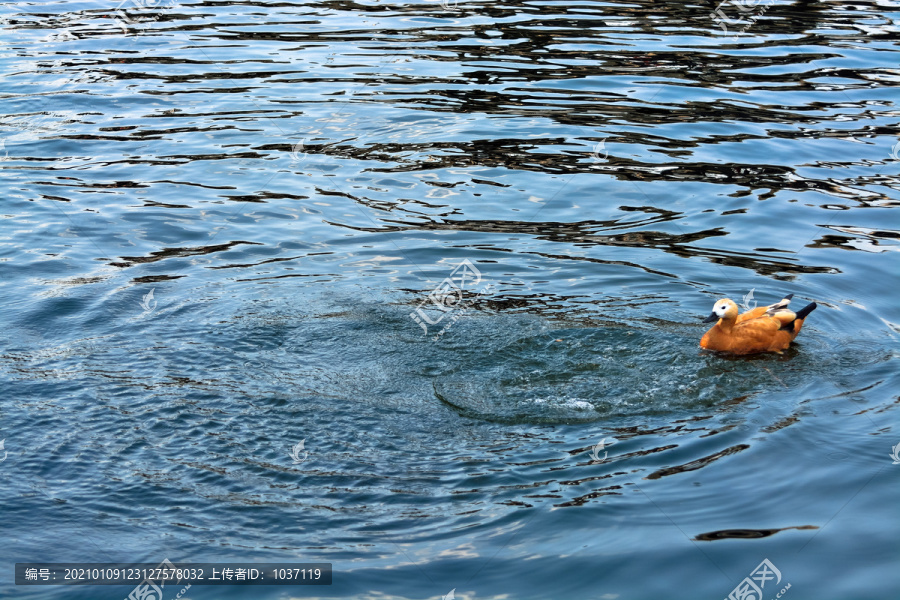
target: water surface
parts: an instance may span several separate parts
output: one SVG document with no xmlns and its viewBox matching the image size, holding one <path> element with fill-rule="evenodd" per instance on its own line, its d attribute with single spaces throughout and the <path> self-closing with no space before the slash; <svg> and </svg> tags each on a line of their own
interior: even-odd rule
<svg viewBox="0 0 900 600">
<path fill-rule="evenodd" d="M 597 599 L 724 598 L 766 558 L 782 577 L 763 588 L 768 599 L 790 584 L 783 598 L 895 599 L 899 592 L 896 513 L 898 366 L 897 252 L 900 248 L 899 12 L 895 3 L 876 1 L 726 5 L 647 2 L 136 2 L 9 2 L 0 9 L 1 115 L 0 335 L 3 543 L 0 553 L 0 590 L 15 598 L 125 598 L 130 587 L 14 587 L 14 562 L 332 562 L 332 587 L 193 587 L 181 598 L 443 598 L 593 598 Z M 819 304 L 794 346 L 782 355 L 731 358 L 701 352 L 697 345 L 713 302 L 724 295 L 749 306 L 773 303 L 788 293 Z"/>
</svg>

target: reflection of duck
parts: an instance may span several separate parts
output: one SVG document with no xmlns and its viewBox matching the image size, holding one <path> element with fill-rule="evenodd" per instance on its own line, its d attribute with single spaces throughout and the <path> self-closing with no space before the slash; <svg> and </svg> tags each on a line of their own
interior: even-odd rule
<svg viewBox="0 0 900 600">
<path fill-rule="evenodd" d="M 704 322 L 718 321 L 701 339 L 700 346 L 705 349 L 740 354 L 749 354 L 765 352 L 775 352 L 780 353 L 787 348 L 800 332 L 804 320 L 817 306 L 814 301 L 796 313 L 787 308 L 793 295 L 791 293 L 779 302 L 770 306 L 758 307 L 739 315 L 737 306 L 731 299 L 721 299 L 716 302 L 711 315 Z"/>
</svg>

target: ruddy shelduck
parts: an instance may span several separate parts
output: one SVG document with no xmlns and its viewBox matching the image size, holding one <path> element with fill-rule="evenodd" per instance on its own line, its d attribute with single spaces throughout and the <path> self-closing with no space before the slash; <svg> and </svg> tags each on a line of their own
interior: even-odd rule
<svg viewBox="0 0 900 600">
<path fill-rule="evenodd" d="M 787 348 L 800 332 L 805 318 L 818 306 L 814 301 L 795 313 L 787 308 L 793 295 L 790 294 L 776 304 L 756 308 L 740 314 L 736 303 L 726 298 L 716 301 L 710 316 L 705 319 L 703 323 L 716 322 L 714 326 L 704 334 L 699 345 L 705 349 L 741 355 L 766 352 L 775 352 L 780 354 Z"/>
</svg>

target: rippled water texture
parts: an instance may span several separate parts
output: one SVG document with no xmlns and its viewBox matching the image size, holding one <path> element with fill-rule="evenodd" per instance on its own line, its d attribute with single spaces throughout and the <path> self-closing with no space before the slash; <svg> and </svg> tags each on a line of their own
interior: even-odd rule
<svg viewBox="0 0 900 600">
<path fill-rule="evenodd" d="M 127 587 L 14 586 L 14 562 L 332 562 L 331 587 L 192 587 L 182 598 L 570 599 L 637 600 L 726 598 L 766 558 L 779 572 L 762 597 L 885 600 L 900 598 L 897 510 L 898 375 L 900 208 L 900 6 L 895 1 L 682 3 L 638 2 L 361 2 L 89 0 L 58 3 L 8 2 L 0 6 L 0 202 L 0 478 L 0 595 L 17 598 L 122 599 Z M 796 306 L 818 302 L 795 345 L 783 354 L 733 358 L 700 352 L 701 320 L 723 295 L 750 307 L 775 302 L 791 292 Z"/>
</svg>

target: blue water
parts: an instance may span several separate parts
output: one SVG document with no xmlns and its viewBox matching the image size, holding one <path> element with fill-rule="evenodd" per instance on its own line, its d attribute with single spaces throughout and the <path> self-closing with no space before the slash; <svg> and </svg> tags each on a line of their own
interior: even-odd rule
<svg viewBox="0 0 900 600">
<path fill-rule="evenodd" d="M 163 598 L 569 599 L 634 600 L 725 598 L 766 559 L 779 573 L 763 585 L 763 597 L 883 600 L 900 598 L 897 498 L 900 382 L 898 283 L 900 240 L 900 7 L 888 1 L 709 4 L 641 2 L 203 2 L 85 0 L 53 3 L 9 2 L 0 6 L 0 190 L 0 403 L 1 596 L 17 598 L 122 599 L 131 586 L 15 586 L 15 562 L 331 562 L 335 575 L 331 587 L 165 587 Z M 796 307 L 818 302 L 797 341 L 785 354 L 734 358 L 704 353 L 697 347 L 714 300 L 725 296 L 751 307 L 775 302 L 789 292 Z"/>
</svg>

